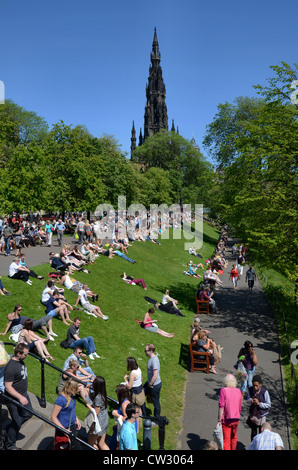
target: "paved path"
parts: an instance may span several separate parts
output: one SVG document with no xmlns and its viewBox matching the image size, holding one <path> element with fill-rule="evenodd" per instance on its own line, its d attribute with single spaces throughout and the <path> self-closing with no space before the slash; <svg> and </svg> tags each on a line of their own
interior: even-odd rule
<svg viewBox="0 0 298 470">
<path fill-rule="evenodd" d="M 53 242 L 51 247 L 37 245 L 36 247 L 23 248 L 22 252 L 26 255 L 26 264 L 31 268 L 32 268 L 41 264 L 49 263 L 49 254 L 51 251 L 59 253 L 61 250 L 57 242 L 56 235 L 53 235 Z M 13 250 L 9 256 L 5 256 L 3 252 L 0 255 L 0 276 L 8 275 L 9 264 L 10 265 L 14 259 L 16 250 Z M 70 243 L 74 240 L 68 237 L 63 239 L 66 242 Z"/>
<path fill-rule="evenodd" d="M 223 386 L 223 379 L 227 373 L 235 373 L 235 365 L 238 353 L 246 340 L 250 340 L 253 344 L 257 354 L 258 362 L 256 373 L 262 376 L 264 386 L 269 390 L 272 406 L 266 421 L 271 423 L 273 430 L 281 435 L 285 448 L 289 449 L 287 422 L 285 411 L 279 352 L 278 327 L 274 314 L 268 302 L 258 279 L 250 295 L 245 279 L 246 265 L 244 269 L 242 278 L 238 283 L 238 288 L 236 294 L 229 279 L 229 274 L 233 261 L 230 249 L 228 249 L 229 266 L 221 277 L 224 286 L 217 292 L 215 297 L 220 314 L 201 315 L 201 325 L 212 332 L 211 337 L 224 348 L 223 356 L 220 364 L 216 365 L 217 375 L 200 372 L 188 373 L 188 380 L 186 388 L 183 427 L 181 435 L 181 450 L 198 450 L 203 449 L 208 440 L 213 440 L 213 429 L 217 422 L 219 389 Z M 248 414 L 248 406 L 245 399 L 238 431 L 238 439 L 237 450 L 246 449 L 250 443 L 250 428 L 245 424 Z"/>
</svg>

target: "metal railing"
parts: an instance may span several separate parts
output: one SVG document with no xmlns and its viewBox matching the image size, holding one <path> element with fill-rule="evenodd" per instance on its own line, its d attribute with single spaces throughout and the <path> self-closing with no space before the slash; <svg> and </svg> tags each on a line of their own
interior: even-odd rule
<svg viewBox="0 0 298 470">
<path fill-rule="evenodd" d="M 77 436 L 71 431 L 67 431 L 63 428 L 53 423 L 52 421 L 41 415 L 32 409 L 29 409 L 25 406 L 24 406 L 19 402 L 13 399 L 9 396 L 0 390 L 0 417 L 2 414 L 2 405 L 8 402 L 13 404 L 19 408 L 23 409 L 27 412 L 30 412 L 34 416 L 51 426 L 58 430 L 59 430 L 69 437 L 70 443 L 71 448 L 75 447 L 76 442 L 86 447 L 90 450 L 95 450 L 95 448 L 91 446 L 86 442 Z M 2 419 L 0 419 L 0 435 L 2 438 Z M 4 446 L 2 444 L 0 450 L 4 450 Z"/>
<path fill-rule="evenodd" d="M 143 416 L 139 416 L 144 420 L 143 443 L 143 450 L 151 450 L 151 432 L 152 422 L 154 422 L 158 425 L 159 429 L 158 435 L 159 439 L 159 450 L 164 450 L 165 432 L 165 427 L 169 422 L 167 418 L 163 416 L 159 417 Z M 76 440 L 77 441 L 92 450 L 96 450 L 87 443 L 76 436 L 75 436 L 73 432 L 67 432 L 43 416 L 33 410 L 29 410 L 18 402 L 14 400 L 6 394 L 0 390 L 0 439 L 2 435 L 2 405 L 3 399 L 8 401 L 19 407 L 24 409 L 43 421 L 68 435 L 72 446 Z M 84 385 L 84 382 L 49 362 L 45 359 L 29 351 L 29 355 L 40 362 L 41 366 L 41 395 L 39 401 L 39 403 L 42 408 L 46 408 L 47 405 L 45 389 L 45 365 L 52 368 Z M 17 343 L 9 342 L 3 342 L 4 345 L 15 347 Z M 108 400 L 111 401 L 117 405 L 119 405 L 118 401 L 107 395 Z"/>
</svg>

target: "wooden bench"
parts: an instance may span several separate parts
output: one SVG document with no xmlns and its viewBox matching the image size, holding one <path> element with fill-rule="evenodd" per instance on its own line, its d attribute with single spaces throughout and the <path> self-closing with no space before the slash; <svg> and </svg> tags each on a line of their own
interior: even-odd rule
<svg viewBox="0 0 298 470">
<path fill-rule="evenodd" d="M 198 300 L 197 295 L 195 297 L 197 309 L 197 313 L 200 314 L 208 314 L 210 313 L 210 309 L 209 302 L 207 301 L 202 301 Z"/>
<path fill-rule="evenodd" d="M 191 342 L 189 345 L 190 361 L 190 372 L 199 371 L 205 371 L 208 375 L 209 373 L 210 359 L 210 353 L 206 352 L 200 352 L 193 350 L 193 346 Z"/>
</svg>

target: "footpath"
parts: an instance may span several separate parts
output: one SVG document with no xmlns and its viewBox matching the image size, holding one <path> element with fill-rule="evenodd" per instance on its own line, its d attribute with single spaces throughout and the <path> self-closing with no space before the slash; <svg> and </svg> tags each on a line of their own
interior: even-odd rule
<svg viewBox="0 0 298 470">
<path fill-rule="evenodd" d="M 220 277 L 224 285 L 214 294 L 219 314 L 202 314 L 200 318 L 202 327 L 207 329 L 211 332 L 211 336 L 223 349 L 221 362 L 216 365 L 217 374 L 207 374 L 203 372 L 188 372 L 188 376 L 184 401 L 184 418 L 180 435 L 181 443 L 180 450 L 202 450 L 208 441 L 213 439 L 213 430 L 217 422 L 219 390 L 224 386 L 223 381 L 226 373 L 236 373 L 235 365 L 238 353 L 246 340 L 251 341 L 256 352 L 258 361 L 255 373 L 262 376 L 264 386 L 268 389 L 271 400 L 271 409 L 266 420 L 271 424 L 273 431 L 279 433 L 282 439 L 286 450 L 290 450 L 290 446 L 280 357 L 280 348 L 278 336 L 278 325 L 274 312 L 269 304 L 258 279 L 256 281 L 251 294 L 245 280 L 245 273 L 249 266 L 245 264 L 242 277 L 238 284 L 237 292 L 234 292 L 229 276 L 234 259 L 231 252 L 232 241 L 230 239 L 226 252 L 229 264 Z M 250 443 L 250 429 L 246 423 L 249 407 L 244 397 L 241 418 L 238 429 L 238 439 L 237 450 L 246 450 Z"/>
<path fill-rule="evenodd" d="M 223 349 L 221 362 L 216 366 L 217 374 L 206 374 L 202 372 L 188 372 L 184 401 L 184 415 L 182 419 L 182 426 L 179 436 L 179 450 L 201 451 L 208 441 L 213 439 L 213 430 L 217 422 L 218 412 L 218 400 L 220 388 L 223 387 L 223 379 L 227 373 L 236 373 L 235 365 L 238 353 L 246 340 L 250 340 L 256 350 L 258 361 L 256 373 L 262 376 L 264 386 L 269 390 L 272 406 L 267 419 L 272 425 L 273 430 L 281 435 L 286 450 L 290 450 L 283 382 L 280 359 L 280 347 L 278 337 L 278 325 L 273 310 L 269 304 L 258 279 L 251 294 L 245 282 L 245 272 L 249 266 L 245 265 L 243 275 L 238 284 L 237 292 L 233 291 L 229 275 L 234 260 L 231 255 L 231 248 L 232 242 L 230 239 L 226 252 L 229 264 L 221 277 L 224 285 L 214 294 L 219 314 L 201 314 L 201 326 L 211 331 L 211 336 Z M 32 267 L 42 264 L 48 263 L 49 251 L 60 252 L 55 236 L 51 249 L 43 245 L 24 249 L 28 266 Z M 249 408 L 244 398 L 238 433 L 237 451 L 247 449 L 250 443 L 250 429 L 246 424 Z M 14 257 L 14 252 L 9 256 L 0 255 L 0 276 L 8 275 L 8 269 Z"/>
</svg>

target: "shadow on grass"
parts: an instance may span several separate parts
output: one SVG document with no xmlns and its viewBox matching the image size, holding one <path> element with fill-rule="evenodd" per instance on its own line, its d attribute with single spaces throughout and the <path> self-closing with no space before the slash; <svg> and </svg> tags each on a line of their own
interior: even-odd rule
<svg viewBox="0 0 298 470">
<path fill-rule="evenodd" d="M 195 313 L 196 307 L 195 297 L 198 287 L 200 283 L 200 279 L 193 279 L 194 283 L 187 283 L 179 282 L 171 284 L 167 286 L 156 286 L 157 291 L 161 292 L 161 298 L 156 300 L 161 303 L 162 294 L 163 296 L 167 288 L 170 292 L 169 296 L 176 299 L 179 301 L 178 307 L 181 309 L 186 309 Z"/>
<path fill-rule="evenodd" d="M 178 364 L 182 367 L 187 370 L 190 370 L 190 362 L 189 347 L 187 344 L 181 343 L 180 344 L 180 351 Z"/>
</svg>

